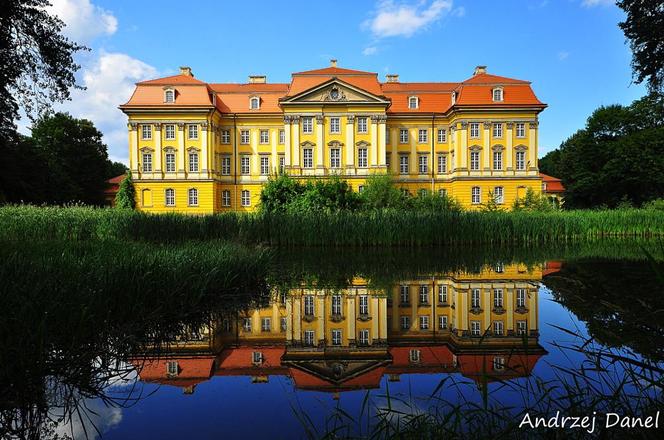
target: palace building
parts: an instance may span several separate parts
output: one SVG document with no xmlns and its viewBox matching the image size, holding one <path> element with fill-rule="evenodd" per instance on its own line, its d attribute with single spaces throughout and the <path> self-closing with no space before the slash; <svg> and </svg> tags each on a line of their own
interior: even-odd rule
<svg viewBox="0 0 664 440">
<path fill-rule="evenodd" d="M 298 179 L 317 179 L 338 175 L 347 180 L 354 190 L 361 191 L 368 175 L 375 173 L 392 173 L 398 187 L 412 195 L 424 193 L 444 193 L 457 199 L 468 208 L 480 206 L 491 198 L 508 207 L 529 188 L 540 194 L 543 181 L 538 170 L 538 115 L 546 106 L 535 95 L 529 82 L 488 74 L 485 66 L 478 66 L 471 77 L 461 82 L 401 82 L 398 75 L 390 74 L 382 83 L 376 73 L 340 68 L 333 59 L 330 67 L 293 73 L 290 83 L 268 83 L 265 76 L 250 76 L 247 84 L 207 83 L 194 77 L 189 67 L 182 67 L 179 75 L 140 82 L 128 102 L 119 107 L 128 116 L 130 163 L 139 209 L 150 212 L 210 213 L 230 210 L 251 211 L 258 206 L 262 185 L 272 176 L 282 172 Z"/>
</svg>

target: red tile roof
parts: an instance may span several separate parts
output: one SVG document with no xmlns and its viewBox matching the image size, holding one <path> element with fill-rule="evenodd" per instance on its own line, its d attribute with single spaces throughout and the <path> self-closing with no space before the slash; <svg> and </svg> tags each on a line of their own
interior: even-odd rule
<svg viewBox="0 0 664 440">
<path fill-rule="evenodd" d="M 376 76 L 378 73 L 372 72 L 355 70 L 335 67 L 329 67 L 325 68 L 306 71 L 297 72 L 292 74 L 293 76 L 300 75 L 327 75 L 331 76 L 344 75 L 367 75 Z"/>
<path fill-rule="evenodd" d="M 183 84 L 192 85 L 205 85 L 206 83 L 193 77 L 193 76 L 179 74 L 175 75 L 156 79 L 143 81 L 136 84 L 139 85 L 179 85 Z"/>
<path fill-rule="evenodd" d="M 542 182 L 545 184 L 545 188 L 544 192 L 549 193 L 559 193 L 564 192 L 564 187 L 562 183 L 561 179 L 556 178 L 542 173 L 540 173 L 540 177 L 542 178 Z"/>
</svg>

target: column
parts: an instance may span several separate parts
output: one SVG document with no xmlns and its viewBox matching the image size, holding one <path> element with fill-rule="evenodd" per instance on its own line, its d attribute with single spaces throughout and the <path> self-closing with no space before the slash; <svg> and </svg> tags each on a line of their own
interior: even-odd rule
<svg viewBox="0 0 664 440">
<path fill-rule="evenodd" d="M 537 120 L 529 121 L 529 135 L 528 158 L 528 165 L 527 169 L 530 171 L 537 171 L 537 147 L 538 149 L 537 140 L 537 134 L 538 124 Z"/>
<path fill-rule="evenodd" d="M 323 292 L 318 292 L 316 296 L 316 307 L 317 329 L 317 333 L 319 342 L 326 340 L 325 327 L 325 322 L 326 318 L 325 309 L 325 297 Z"/>
<path fill-rule="evenodd" d="M 356 336 L 356 326 L 355 303 L 355 296 L 353 292 L 349 289 L 347 293 L 347 329 L 348 333 L 347 337 L 350 344 L 355 342 Z"/>
<path fill-rule="evenodd" d="M 394 174 L 397 174 L 399 170 L 399 158 L 397 152 L 398 139 L 399 133 L 399 129 L 391 129 L 390 137 L 391 149 L 392 153 L 391 162 L 391 170 L 396 170 Z"/>
<path fill-rule="evenodd" d="M 505 290 L 506 296 L 506 334 L 510 331 L 514 331 L 514 325 L 513 321 L 514 315 L 513 298 L 514 288 L 506 286 Z"/>
<path fill-rule="evenodd" d="M 284 149 L 285 157 L 284 155 L 285 161 L 285 166 L 288 167 L 291 165 L 291 116 L 285 114 L 284 119 L 284 128 L 285 136 Z"/>
<path fill-rule="evenodd" d="M 387 297 L 380 297 L 378 306 L 379 308 L 377 315 L 380 323 L 379 328 L 379 339 L 383 342 L 387 341 Z"/>
<path fill-rule="evenodd" d="M 460 157 L 460 167 L 467 171 L 468 167 L 467 163 L 468 159 L 468 145 L 467 141 L 468 137 L 468 122 L 461 122 L 460 142 L 457 150 Z"/>
<path fill-rule="evenodd" d="M 137 174 L 138 172 L 138 137 L 137 130 L 138 124 L 134 122 L 128 123 L 129 133 L 130 155 L 130 168 L 133 175 L 134 173 L 134 178 L 138 178 Z"/>
<path fill-rule="evenodd" d="M 452 303 L 455 307 L 454 312 L 455 317 L 455 321 L 454 326 L 457 331 L 457 335 L 462 334 L 463 330 L 461 316 L 461 309 L 462 305 L 461 298 L 462 293 L 455 286 L 454 288 Z"/>
<path fill-rule="evenodd" d="M 537 290 L 531 291 L 531 289 L 527 289 L 528 309 L 529 316 L 528 314 L 529 323 L 528 325 L 530 330 L 538 330 L 538 326 L 537 295 L 538 295 Z"/>
<path fill-rule="evenodd" d="M 250 165 L 250 173 L 252 176 L 260 174 L 260 159 L 257 148 L 259 141 L 260 130 L 256 129 L 250 129 L 250 146 L 251 150 Z"/>
<path fill-rule="evenodd" d="M 286 328 L 286 342 L 288 346 L 291 343 L 293 338 L 293 318 L 294 320 L 293 311 L 292 298 L 288 295 L 286 302 L 286 317 L 287 321 Z"/>
<path fill-rule="evenodd" d="M 316 159 L 316 174 L 322 173 L 323 169 L 325 151 L 324 136 L 324 116 L 321 114 L 316 115 L 316 146 L 315 151 Z"/>
<path fill-rule="evenodd" d="M 293 131 L 292 154 L 292 165 L 297 168 L 301 167 L 300 166 L 299 155 L 300 150 L 299 139 L 300 126 L 299 123 L 300 117 L 295 115 L 290 117 L 293 125 Z"/>
<path fill-rule="evenodd" d="M 178 141 L 177 166 L 178 174 L 177 178 L 184 178 L 185 172 L 185 131 L 184 133 L 185 124 L 181 122 L 177 124 L 178 126 L 178 131 L 177 135 Z"/>
<path fill-rule="evenodd" d="M 483 289 L 483 297 L 482 301 L 484 317 L 484 322 L 482 331 L 487 330 L 491 324 L 490 320 L 492 307 L 491 298 L 491 287 Z"/>
<path fill-rule="evenodd" d="M 380 313 L 379 306 L 379 299 L 375 294 L 370 296 L 371 304 L 370 313 L 372 317 L 371 322 L 371 336 L 373 342 L 380 338 L 379 333 L 379 316 L 380 318 L 379 311 Z"/>
<path fill-rule="evenodd" d="M 346 121 L 346 169 L 354 169 L 354 123 L 355 115 L 348 114 Z"/>
<path fill-rule="evenodd" d="M 484 122 L 483 126 L 484 130 L 483 137 L 483 157 L 484 155 L 483 167 L 485 171 L 490 171 L 491 167 L 491 155 L 490 140 L 490 136 L 491 122 Z"/>
<path fill-rule="evenodd" d="M 260 334 L 262 330 L 261 329 L 261 319 L 259 309 L 255 309 L 252 315 L 252 335 Z"/>
<path fill-rule="evenodd" d="M 292 322 L 293 320 L 293 340 L 297 342 L 302 342 L 302 336 L 301 325 L 302 321 L 301 312 L 301 302 L 302 300 L 301 293 L 297 293 L 299 294 L 293 299 Z"/>
<path fill-rule="evenodd" d="M 271 130 L 270 140 L 271 142 L 271 154 L 270 163 L 273 174 L 278 172 L 279 162 L 277 150 L 278 138 L 279 133 L 279 129 L 276 130 Z"/>
<path fill-rule="evenodd" d="M 386 120 L 387 119 L 386 115 L 378 115 L 378 158 L 377 162 L 379 167 L 386 167 Z"/>
<path fill-rule="evenodd" d="M 371 115 L 370 119 L 371 121 L 371 148 L 368 150 L 369 152 L 370 167 L 375 168 L 379 163 L 379 158 L 377 157 L 379 153 L 378 140 L 378 115 Z"/>
<path fill-rule="evenodd" d="M 162 139 L 162 123 L 154 123 L 154 131 L 155 139 L 154 137 L 155 145 L 155 166 L 154 170 L 161 178 L 162 166 L 162 147 L 161 143 Z"/>
<path fill-rule="evenodd" d="M 275 298 L 272 305 L 272 320 L 271 333 L 278 333 L 281 331 L 280 326 L 280 322 L 279 305 L 278 298 Z"/>
<path fill-rule="evenodd" d="M 208 161 L 209 154 L 208 153 L 208 134 L 209 136 L 208 125 L 209 125 L 207 121 L 201 123 L 201 132 L 202 136 L 201 147 L 201 161 L 202 165 L 201 170 L 203 178 L 207 178 L 209 169 L 210 169 Z"/>
<path fill-rule="evenodd" d="M 462 322 L 461 322 L 463 330 L 469 330 L 468 321 L 468 297 L 469 291 L 466 287 L 461 293 L 461 307 L 460 307 L 462 315 L 461 316 Z"/>
<path fill-rule="evenodd" d="M 506 164 L 506 169 L 508 172 L 513 170 L 513 154 L 514 156 L 513 147 L 513 133 L 514 123 L 508 122 L 506 125 L 507 129 L 506 136 L 505 154 Z"/>
</svg>

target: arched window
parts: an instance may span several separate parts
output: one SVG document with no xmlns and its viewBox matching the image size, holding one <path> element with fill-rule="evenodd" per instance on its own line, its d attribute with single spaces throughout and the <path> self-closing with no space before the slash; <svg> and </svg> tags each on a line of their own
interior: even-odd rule
<svg viewBox="0 0 664 440">
<path fill-rule="evenodd" d="M 191 206 L 198 206 L 198 191 L 196 188 L 192 188 L 188 190 L 188 205 Z"/>
<path fill-rule="evenodd" d="M 408 108 L 411 109 L 417 109 L 419 105 L 419 100 L 417 96 L 410 96 L 408 99 Z"/>
<path fill-rule="evenodd" d="M 171 89 L 166 89 L 164 92 L 164 102 L 167 103 L 173 103 L 175 100 L 175 90 Z"/>
<path fill-rule="evenodd" d="M 260 98 L 258 97 L 251 97 L 250 100 L 250 109 L 252 110 L 256 110 L 260 108 Z"/>
<path fill-rule="evenodd" d="M 190 151 L 189 154 L 189 172 L 198 172 L 199 170 L 199 160 L 198 153 L 195 151 Z"/>
<path fill-rule="evenodd" d="M 493 97 L 493 101 L 498 102 L 503 101 L 503 89 L 501 88 L 496 88 L 492 90 Z"/>
<path fill-rule="evenodd" d="M 165 190 L 165 205 L 168 206 L 175 206 L 175 190 L 171 188 L 169 188 Z"/>
</svg>

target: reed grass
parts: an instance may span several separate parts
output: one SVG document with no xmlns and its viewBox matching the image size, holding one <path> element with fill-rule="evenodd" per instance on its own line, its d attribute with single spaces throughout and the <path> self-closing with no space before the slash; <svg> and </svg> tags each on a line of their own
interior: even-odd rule
<svg viewBox="0 0 664 440">
<path fill-rule="evenodd" d="M 626 239 L 664 237 L 664 213 L 656 210 L 628 209 L 595 211 L 525 212 L 422 212 L 399 210 L 378 210 L 366 212 L 346 212 L 289 214 L 285 213 L 226 213 L 203 216 L 171 215 L 153 215 L 134 211 L 78 207 L 51 207 L 7 206 L 0 209 L 0 240 L 24 240 L 47 239 L 70 240 L 111 239 L 174 243 L 189 240 L 227 240 L 245 244 L 262 244 L 276 246 L 313 246 L 332 247 L 347 246 L 370 247 L 401 246 L 433 246 L 455 244 L 519 244 L 523 245 L 602 240 L 609 238 Z"/>
</svg>

